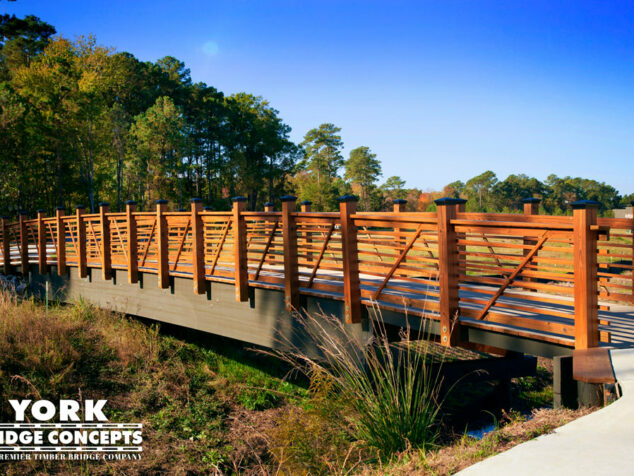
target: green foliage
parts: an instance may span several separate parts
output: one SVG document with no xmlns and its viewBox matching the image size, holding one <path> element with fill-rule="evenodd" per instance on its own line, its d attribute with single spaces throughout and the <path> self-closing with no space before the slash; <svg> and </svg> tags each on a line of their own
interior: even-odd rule
<svg viewBox="0 0 634 476">
<path fill-rule="evenodd" d="M 355 185 L 359 191 L 359 209 L 363 211 L 371 211 L 378 208 L 377 199 L 380 199 L 376 185 L 377 180 L 381 174 L 381 162 L 376 158 L 376 154 L 372 153 L 368 147 L 362 146 L 351 150 L 349 158 L 345 163 L 345 177 L 352 185 L 354 191 Z"/>
</svg>

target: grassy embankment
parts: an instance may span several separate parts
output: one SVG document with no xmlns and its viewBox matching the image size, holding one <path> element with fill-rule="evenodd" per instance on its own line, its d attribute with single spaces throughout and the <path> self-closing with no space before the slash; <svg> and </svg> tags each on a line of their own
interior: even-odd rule
<svg viewBox="0 0 634 476">
<path fill-rule="evenodd" d="M 96 309 L 84 303 L 67 306 L 53 306 L 47 313 L 41 304 L 27 300 L 20 302 L 5 294 L 0 294 L 0 389 L 2 393 L 1 422 L 13 421 L 7 402 L 11 398 L 48 399 L 54 401 L 64 398 L 109 400 L 106 413 L 112 422 L 140 422 L 144 424 L 144 456 L 136 462 L 46 463 L 0 463 L 5 474 L 77 473 L 96 474 L 207 474 L 219 471 L 226 473 L 275 473 L 290 474 L 375 473 L 426 474 L 451 472 L 571 420 L 581 413 L 543 410 L 530 422 L 522 423 L 523 417 L 516 415 L 499 421 L 512 421 L 480 440 L 465 436 L 463 427 L 440 425 L 438 441 L 424 448 L 409 448 L 389 455 L 359 439 L 354 422 L 359 418 L 358 409 L 333 389 L 332 381 L 316 373 L 312 381 L 284 379 L 289 368 L 278 360 L 255 353 L 238 344 L 204 335 L 189 334 L 183 338 L 126 317 Z M 525 411 L 544 404 L 551 398 L 546 370 L 542 369 L 538 379 L 521 379 L 513 385 L 514 406 Z M 482 388 L 470 390 L 482 396 L 491 386 L 485 383 Z M 460 388 L 455 391 L 464 396 L 469 390 Z"/>
</svg>

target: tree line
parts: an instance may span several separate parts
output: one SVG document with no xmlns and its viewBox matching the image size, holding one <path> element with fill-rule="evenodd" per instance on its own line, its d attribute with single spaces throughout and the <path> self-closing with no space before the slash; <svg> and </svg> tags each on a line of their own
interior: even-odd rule
<svg viewBox="0 0 634 476">
<path fill-rule="evenodd" d="M 436 193 L 407 187 L 401 177 L 389 177 L 380 185 L 381 162 L 368 146 L 356 147 L 344 159 L 341 129 L 328 122 L 308 131 L 299 145 L 289 140 L 291 129 L 265 99 L 245 92 L 227 95 L 210 85 L 193 81 L 185 63 L 169 55 L 154 62 L 143 62 L 128 53 L 99 45 L 91 35 L 72 40 L 56 35 L 56 28 L 34 16 L 0 15 L 0 211 L 4 214 L 72 206 L 81 202 L 94 211 L 100 201 L 110 202 L 112 210 L 121 210 L 126 199 L 136 200 L 142 209 L 150 209 L 157 198 L 168 199 L 174 209 L 186 207 L 189 198 L 200 197 L 213 209 L 228 209 L 232 196 L 247 196 L 249 209 L 256 210 L 282 194 L 293 193 L 313 203 L 313 210 L 332 210 L 337 208 L 337 196 L 353 193 L 359 196 L 360 210 L 389 210 L 393 199 L 407 199 L 409 210 L 434 210 L 433 199 L 444 195 L 467 198 L 467 210 L 492 211 L 520 211 L 522 197 L 534 196 L 543 198 L 542 206 L 547 213 L 567 213 L 569 202 L 583 198 L 600 200 L 604 213 L 634 197 L 621 197 L 613 187 L 589 179 L 549 176 L 545 182 L 523 175 L 512 175 L 500 182 L 490 170 L 465 182 L 455 181 Z"/>
</svg>

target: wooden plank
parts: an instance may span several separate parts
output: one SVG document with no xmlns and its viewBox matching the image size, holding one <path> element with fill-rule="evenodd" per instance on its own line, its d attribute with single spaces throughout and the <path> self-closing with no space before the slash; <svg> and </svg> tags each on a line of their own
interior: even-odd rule
<svg viewBox="0 0 634 476">
<path fill-rule="evenodd" d="M 284 246 L 284 277 L 285 307 L 288 312 L 299 310 L 300 304 L 299 284 L 298 261 L 298 253 L 297 230 L 295 219 L 292 215 L 296 209 L 296 197 L 288 195 L 281 197 L 282 205 L 282 234 Z"/>
<path fill-rule="evenodd" d="M 126 218 L 127 234 L 127 259 L 128 281 L 129 284 L 134 284 L 138 282 L 138 237 L 136 217 L 134 216 L 137 206 L 136 202 L 131 200 L 126 202 L 126 210 L 125 214 Z"/>
<path fill-rule="evenodd" d="M 575 349 L 585 349 L 599 346 L 598 315 L 598 294 L 597 271 L 597 233 L 589 228 L 597 223 L 597 216 L 598 202 L 590 201 L 578 201 L 571 204 L 573 208 L 574 236 L 574 272 L 575 278 L 574 287 L 575 327 Z"/>
<path fill-rule="evenodd" d="M 100 244 L 101 256 L 102 278 L 109 281 L 112 277 L 112 261 L 111 254 L 112 252 L 111 241 L 110 220 L 108 216 L 110 209 L 109 204 L 105 202 L 99 203 L 99 210 L 101 229 L 101 240 Z"/>
<path fill-rule="evenodd" d="M 169 288 L 169 238 L 167 218 L 164 213 L 167 211 L 167 200 L 156 200 L 156 217 L 157 239 L 157 259 L 158 287 L 164 289 Z"/>
<path fill-rule="evenodd" d="M 587 349 L 575 349 L 573 352 L 573 378 L 578 381 L 597 384 L 608 383 L 615 383 L 616 381 L 611 362 L 610 354 L 608 349 L 595 347 Z"/>
<path fill-rule="evenodd" d="M 302 235 L 303 237 L 303 246 L 310 248 L 312 245 L 312 235 L 310 230 L 304 230 Z M 312 213 L 312 202 L 307 200 L 300 202 L 300 209 L 301 213 Z M 310 263 L 314 260 L 312 253 L 308 253 L 306 257 L 306 261 Z M 296 227 L 298 226 L 296 222 Z"/>
<path fill-rule="evenodd" d="M 76 210 L 76 219 L 77 237 L 76 248 L 78 268 L 78 275 L 81 279 L 87 277 L 87 240 L 85 214 L 85 207 L 82 205 L 77 205 Z"/>
<path fill-rule="evenodd" d="M 458 290 L 459 272 L 457 234 L 452 223 L 457 213 L 457 207 L 460 202 L 455 199 L 445 198 L 436 200 L 438 220 L 438 248 L 440 307 L 441 344 L 445 346 L 452 346 L 458 344 L 459 338 L 459 322 L 458 318 L 459 300 Z"/>
<path fill-rule="evenodd" d="M 260 274 L 263 265 L 265 261 L 279 225 L 279 220 L 276 220 L 273 225 L 272 229 L 269 231 L 269 235 L 266 243 L 259 260 L 257 269 L 253 279 L 257 280 Z"/>
<path fill-rule="evenodd" d="M 358 254 L 357 227 L 353 218 L 357 208 L 357 197 L 351 195 L 347 195 L 339 198 L 340 206 L 341 234 L 344 287 L 344 299 L 345 323 L 357 323 L 361 322 L 361 300 L 359 270 L 359 259 Z"/>
<path fill-rule="evenodd" d="M 45 214 L 45 210 L 38 210 L 37 214 L 38 234 L 38 261 L 39 273 L 43 275 L 48 272 L 47 259 L 47 233 L 46 228 L 44 222 Z"/>
<path fill-rule="evenodd" d="M 235 295 L 236 301 L 243 302 L 248 300 L 248 278 L 247 255 L 247 235 L 245 218 L 242 214 L 246 209 L 246 197 L 233 197 L 233 231 L 234 273 Z"/>
<path fill-rule="evenodd" d="M 202 218 L 200 214 L 203 209 L 202 199 L 194 198 L 191 201 L 191 216 L 192 240 L 192 264 L 193 286 L 193 290 L 195 294 L 204 294 L 206 291 L 206 285 L 204 261 L 204 226 Z"/>
</svg>

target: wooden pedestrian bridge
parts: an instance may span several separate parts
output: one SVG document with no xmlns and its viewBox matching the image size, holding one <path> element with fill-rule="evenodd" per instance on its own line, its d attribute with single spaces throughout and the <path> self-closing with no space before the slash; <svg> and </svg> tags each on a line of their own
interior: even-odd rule
<svg viewBox="0 0 634 476">
<path fill-rule="evenodd" d="M 166 201 L 159 200 L 152 211 L 137 211 L 135 202 L 127 202 L 125 212 L 111 213 L 107 204 L 100 204 L 99 213 L 88 214 L 80 205 L 68 216 L 61 208 L 50 218 L 40 211 L 35 219 L 20 213 L 17 220 L 1 219 L 1 262 L 6 273 L 21 271 L 35 289 L 42 289 L 47 280 L 59 300 L 82 297 L 104 307 L 270 347 L 275 346 L 276 334 L 293 328 L 292 310 L 336 314 L 350 324 L 366 329 L 371 307 L 379 309 L 386 323 L 401 327 L 425 319 L 433 320 L 433 332 L 441 344 L 490 351 L 511 351 L 551 357 L 606 345 L 627 345 L 634 341 L 633 219 L 598 218 L 596 201 L 572 202 L 573 216 L 539 216 L 537 199 L 525 199 L 524 214 L 465 213 L 464 200 L 447 198 L 436 200 L 437 212 L 405 212 L 405 201 L 396 201 L 391 212 L 357 212 L 355 197 L 341 197 L 339 212 L 313 212 L 306 201 L 297 210 L 295 197 L 281 197 L 281 212 L 268 203 L 263 211 L 246 211 L 246 198 L 235 197 L 231 211 L 221 212 L 204 209 L 199 199 L 192 200 L 190 211 L 169 212 Z"/>
</svg>

